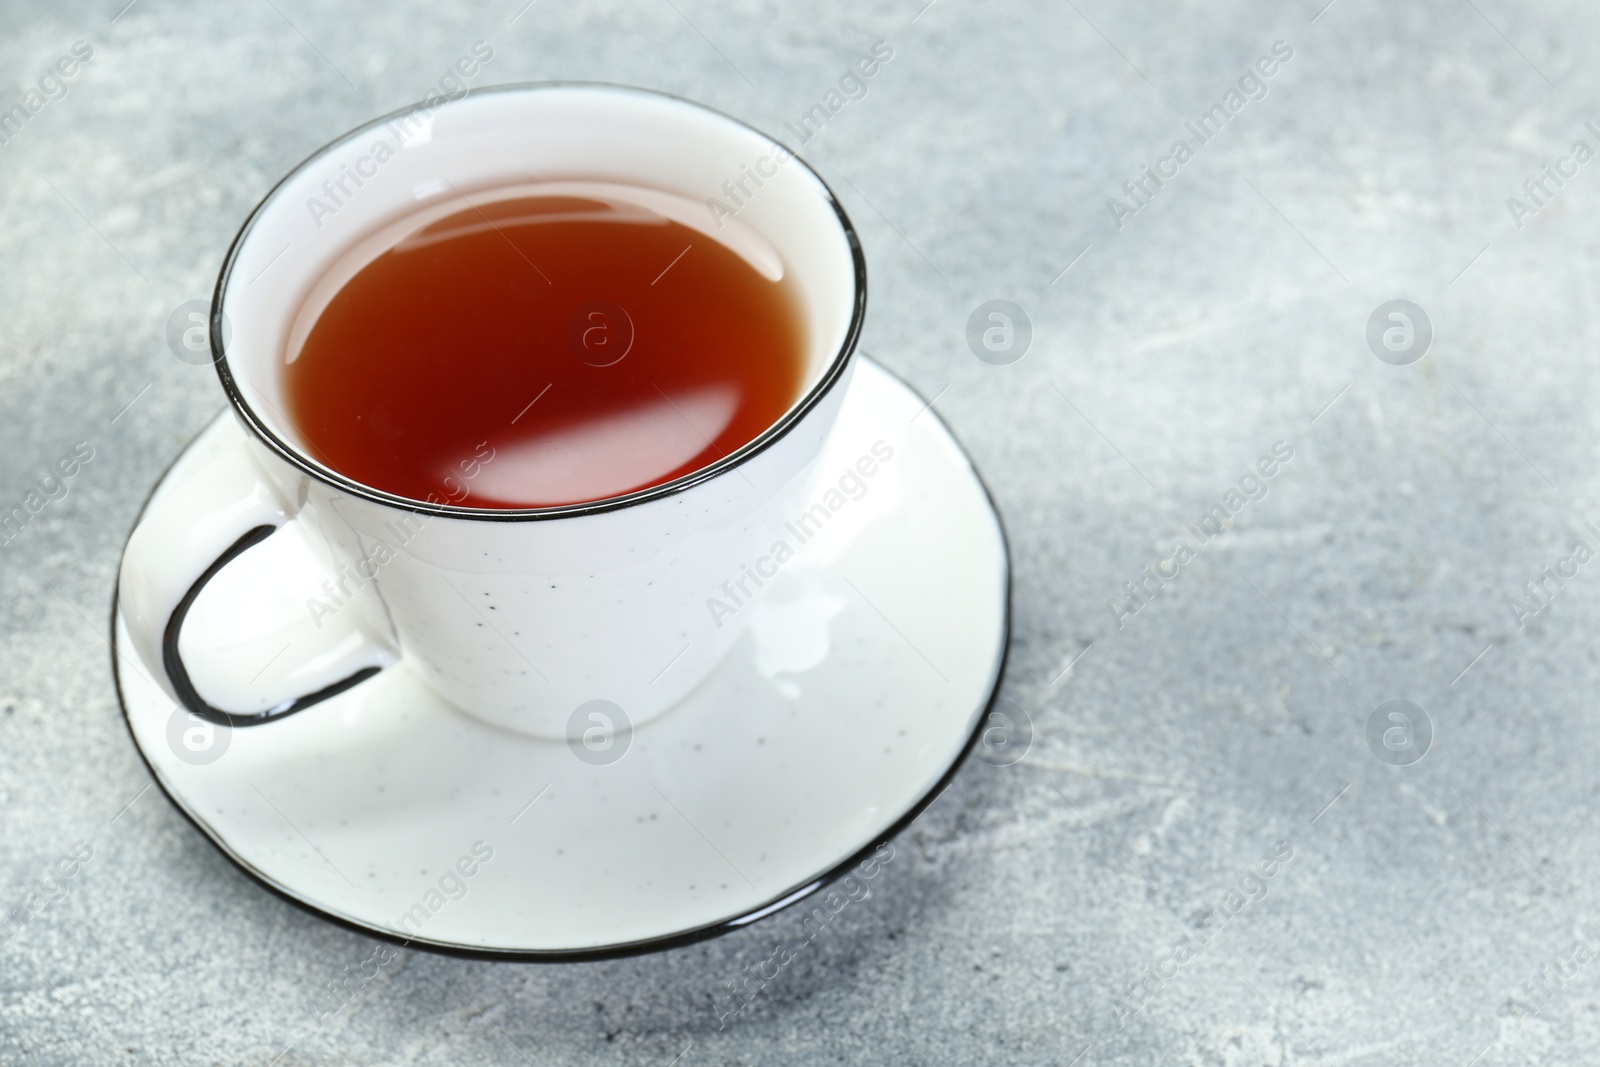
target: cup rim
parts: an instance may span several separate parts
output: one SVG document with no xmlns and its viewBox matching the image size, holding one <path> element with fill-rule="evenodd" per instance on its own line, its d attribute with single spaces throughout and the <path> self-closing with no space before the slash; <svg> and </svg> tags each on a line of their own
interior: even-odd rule
<svg viewBox="0 0 1600 1067">
<path fill-rule="evenodd" d="M 667 99 L 709 113 L 745 129 L 784 149 L 817 181 L 838 220 L 852 259 L 854 291 L 850 320 L 837 353 L 810 388 L 783 415 L 749 442 L 708 464 L 672 480 L 640 490 L 587 502 L 531 508 L 486 508 L 444 503 L 432 504 L 375 488 L 314 462 L 276 434 L 247 401 L 229 365 L 223 326 L 223 297 L 242 248 L 265 209 L 286 183 L 315 161 L 366 132 L 427 105 L 420 101 L 378 116 L 327 141 L 287 171 L 255 205 L 229 246 L 212 296 L 209 332 L 212 359 L 226 396 L 248 431 L 280 458 L 311 478 L 342 492 L 387 507 L 436 516 L 485 521 L 539 521 L 610 512 L 669 497 L 734 470 L 787 436 L 842 380 L 857 347 L 864 322 L 867 288 L 866 263 L 858 234 L 833 189 L 809 163 L 786 144 L 750 124 L 720 110 L 676 94 L 648 88 L 601 81 L 557 80 L 506 83 L 469 89 L 445 101 L 447 106 L 472 96 L 551 89 L 593 89 Z"/>
</svg>

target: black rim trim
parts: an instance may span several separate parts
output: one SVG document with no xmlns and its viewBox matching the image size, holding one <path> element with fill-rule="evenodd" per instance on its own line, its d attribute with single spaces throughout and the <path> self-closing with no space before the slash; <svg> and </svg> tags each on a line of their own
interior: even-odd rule
<svg viewBox="0 0 1600 1067">
<path fill-rule="evenodd" d="M 450 103 L 474 96 L 539 89 L 574 88 L 604 89 L 668 99 L 724 118 L 786 151 L 818 182 L 838 219 L 852 256 L 855 290 L 851 319 L 838 353 L 817 383 L 781 418 L 752 441 L 689 474 L 644 490 L 593 502 L 532 509 L 473 508 L 450 504 L 431 504 L 375 489 L 307 459 L 275 434 L 248 404 L 228 365 L 222 325 L 222 300 L 242 245 L 264 209 L 287 181 L 334 147 L 423 106 L 415 104 L 390 112 L 344 133 L 305 157 L 273 185 L 251 212 L 230 245 L 213 294 L 209 329 L 212 359 L 228 399 L 252 433 L 284 461 L 318 481 L 368 501 L 418 513 L 484 521 L 534 521 L 608 512 L 674 495 L 741 465 L 786 436 L 840 383 L 856 349 L 863 326 L 867 294 L 866 264 L 860 240 L 838 197 L 817 171 L 789 146 L 735 117 L 675 94 L 614 83 L 578 81 L 508 83 L 467 90 Z"/>
<path fill-rule="evenodd" d="M 1012 580 L 1009 539 L 992 491 L 947 423 L 937 420 L 962 452 L 996 520 L 1000 536 L 1005 575 L 1000 657 L 983 707 L 963 748 L 933 787 L 878 836 L 861 849 L 815 879 L 732 918 L 676 934 L 596 949 L 570 950 L 491 950 L 403 937 L 321 909 L 293 895 L 233 853 L 174 796 L 140 747 L 123 697 L 116 641 L 118 583 L 114 583 L 109 629 L 113 678 L 128 735 L 151 777 L 176 810 L 223 855 L 251 879 L 277 897 L 303 911 L 347 930 L 404 948 L 424 950 L 451 957 L 498 962 L 554 963 L 603 961 L 683 947 L 723 935 L 789 909 L 845 875 L 877 849 L 899 835 L 943 793 L 966 762 L 984 730 L 1009 662 L 1012 606 Z M 186 444 L 157 480 L 132 524 L 136 529 L 155 492 L 188 449 Z M 918 391 L 897 374 L 884 370 L 920 398 Z"/>
<path fill-rule="evenodd" d="M 279 527 L 263 523 L 249 530 L 220 555 L 196 580 L 174 609 L 163 632 L 162 649 L 163 666 L 179 700 L 189 712 L 212 724 L 243 727 L 262 724 L 286 717 L 339 694 L 377 674 L 382 669 L 374 665 L 360 669 L 349 676 L 312 693 L 294 698 L 257 714 L 232 713 L 209 704 L 197 691 L 182 660 L 179 645 L 182 626 L 191 607 L 209 581 L 234 559 L 275 532 Z"/>
</svg>

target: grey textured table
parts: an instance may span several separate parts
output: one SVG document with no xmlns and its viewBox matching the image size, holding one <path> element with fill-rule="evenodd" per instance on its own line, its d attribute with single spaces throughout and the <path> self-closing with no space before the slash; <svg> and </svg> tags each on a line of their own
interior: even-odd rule
<svg viewBox="0 0 1600 1067">
<path fill-rule="evenodd" d="M 0 930 L 0 1063 L 692 1063 L 1503 1064 L 1592 1062 L 1600 1045 L 1596 785 L 1597 573 L 1595 300 L 1600 170 L 1573 142 L 1600 150 L 1592 11 L 1576 3 L 1487 0 L 1017 4 L 1003 11 L 969 1 L 789 7 L 672 2 L 341 5 L 104 0 L 0 7 L 0 109 L 9 108 L 81 39 L 93 52 L 0 148 L 0 512 L 54 486 L 44 475 L 82 441 L 94 456 L 0 552 L 0 905 L 26 914 Z M 368 961 L 376 943 L 321 922 L 265 892 L 231 866 L 154 790 L 119 717 L 104 634 L 118 551 L 148 486 L 222 401 L 213 373 L 175 358 L 163 335 L 174 307 L 208 295 L 228 239 L 269 184 L 315 147 L 362 120 L 420 98 L 480 39 L 495 53 L 473 84 L 557 77 L 662 87 L 725 109 L 782 137 L 880 39 L 894 55 L 800 150 L 834 184 L 865 237 L 873 282 L 864 348 L 918 385 L 969 447 L 1003 511 L 1015 560 L 1014 640 L 1002 694 L 1031 719 L 1033 740 L 1021 762 L 974 760 L 905 834 L 873 886 L 773 978 L 763 963 L 789 935 L 782 915 L 716 941 L 651 956 L 575 966 L 488 964 L 404 951 L 331 1015 L 321 992 Z M 987 299 L 1014 300 L 1032 320 L 1032 346 L 1009 366 L 974 358 L 967 318 Z M 1379 321 L 1399 351 L 1367 343 L 1374 309 L 1400 297 L 1419 305 L 1434 336 L 1419 362 L 1422 319 Z M 730 984 L 760 972 L 751 1005 L 719 1026 Z M 1409 734 L 1383 711 L 1370 744 L 1373 711 L 1393 698 L 1414 701 Z"/>
</svg>

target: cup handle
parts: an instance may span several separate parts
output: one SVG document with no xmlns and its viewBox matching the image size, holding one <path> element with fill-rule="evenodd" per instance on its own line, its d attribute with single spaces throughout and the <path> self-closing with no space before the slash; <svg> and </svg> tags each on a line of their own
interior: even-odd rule
<svg viewBox="0 0 1600 1067">
<path fill-rule="evenodd" d="M 336 657 L 337 663 L 319 667 L 319 673 L 338 678 L 322 687 L 259 712 L 232 712 L 211 705 L 196 691 L 179 651 L 179 635 L 190 607 L 209 581 L 238 556 L 296 518 L 243 446 L 236 444 L 215 456 L 179 483 L 173 484 L 147 509 L 125 550 L 119 581 L 119 603 L 136 651 L 146 664 L 161 665 L 155 673 L 165 692 L 202 720 L 235 728 L 278 720 L 334 696 L 370 678 L 397 659 L 394 651 L 370 639 L 344 656 L 329 647 L 317 658 Z"/>
</svg>

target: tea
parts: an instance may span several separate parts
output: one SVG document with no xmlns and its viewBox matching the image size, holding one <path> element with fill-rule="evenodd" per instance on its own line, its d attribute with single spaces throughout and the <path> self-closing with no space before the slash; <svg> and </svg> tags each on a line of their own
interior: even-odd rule
<svg viewBox="0 0 1600 1067">
<path fill-rule="evenodd" d="M 421 227 L 359 269 L 332 297 L 284 368 L 288 414 L 312 456 L 355 481 L 401 496 L 489 508 L 540 507 L 594 501 L 654 486 L 699 469 L 751 441 L 778 420 L 799 395 L 805 368 L 805 336 L 794 285 L 773 254 L 752 256 L 656 209 L 663 194 L 645 190 L 632 196 L 605 190 L 518 195 L 475 206 L 460 197 L 461 210 Z"/>
</svg>

